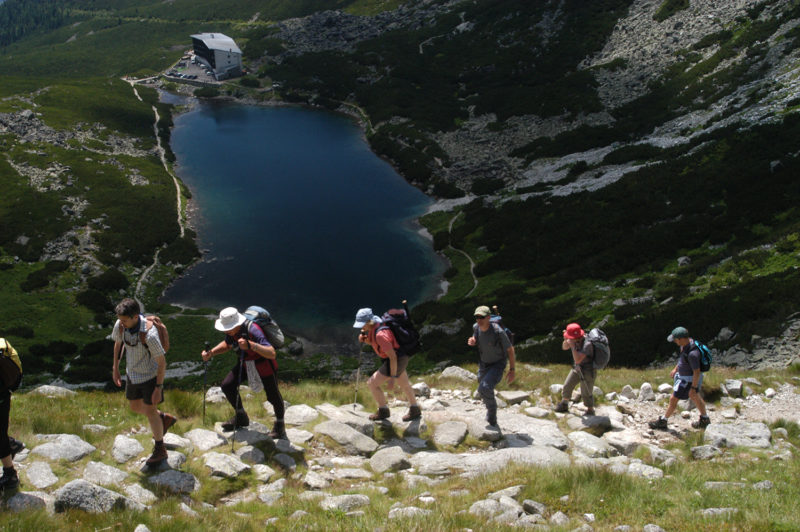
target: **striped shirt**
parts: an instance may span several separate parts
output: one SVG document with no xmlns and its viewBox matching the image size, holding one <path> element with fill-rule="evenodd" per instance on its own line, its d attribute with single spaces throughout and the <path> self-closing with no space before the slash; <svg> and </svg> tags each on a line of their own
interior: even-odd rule
<svg viewBox="0 0 800 532">
<path fill-rule="evenodd" d="M 146 333 L 146 343 L 149 350 L 140 342 L 139 332 L 132 333 L 120 325 L 120 321 L 116 320 L 111 337 L 116 342 L 122 342 L 126 361 L 126 375 L 131 384 L 140 384 L 156 377 L 158 368 L 158 357 L 164 357 L 165 351 L 161 345 L 157 329 L 154 325 Z M 145 318 L 140 315 L 140 324 L 145 324 Z"/>
</svg>

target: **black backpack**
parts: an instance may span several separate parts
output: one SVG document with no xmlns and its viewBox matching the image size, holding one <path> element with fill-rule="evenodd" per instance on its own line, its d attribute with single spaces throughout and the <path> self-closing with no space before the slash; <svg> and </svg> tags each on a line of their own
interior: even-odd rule
<svg viewBox="0 0 800 532">
<path fill-rule="evenodd" d="M 422 347 L 420 339 L 420 334 L 411 320 L 410 316 L 407 309 L 390 309 L 382 315 L 382 324 L 377 328 L 376 332 L 387 328 L 391 330 L 399 346 L 397 350 L 400 354 L 407 356 L 411 356 L 419 351 Z"/>
<path fill-rule="evenodd" d="M 272 318 L 269 311 L 259 306 L 249 306 L 243 315 L 247 318 L 245 325 L 245 331 L 249 330 L 249 322 L 255 323 L 260 327 L 270 344 L 276 349 L 282 348 L 285 343 L 285 338 L 283 333 L 278 325 Z"/>
</svg>

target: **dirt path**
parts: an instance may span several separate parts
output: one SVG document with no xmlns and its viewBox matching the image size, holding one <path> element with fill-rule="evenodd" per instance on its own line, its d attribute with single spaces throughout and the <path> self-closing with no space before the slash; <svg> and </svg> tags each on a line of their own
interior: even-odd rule
<svg viewBox="0 0 800 532">
<path fill-rule="evenodd" d="M 464 251 L 460 249 L 456 248 L 451 245 L 447 245 L 450 249 L 459 253 L 466 257 L 470 264 L 470 274 L 473 279 L 473 288 L 463 297 L 468 297 L 477 289 L 478 285 L 478 280 L 474 273 L 475 264 L 472 258 Z M 452 228 L 456 219 L 463 213 L 460 210 L 449 222 L 448 232 L 451 234 L 452 232 Z"/>
</svg>

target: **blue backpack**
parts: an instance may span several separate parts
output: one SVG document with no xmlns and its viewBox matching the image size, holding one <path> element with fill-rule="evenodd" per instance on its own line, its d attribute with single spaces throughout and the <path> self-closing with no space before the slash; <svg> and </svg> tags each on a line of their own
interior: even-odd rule
<svg viewBox="0 0 800 532">
<path fill-rule="evenodd" d="M 704 344 L 696 340 L 695 341 L 695 346 L 699 349 L 700 353 L 700 366 L 701 372 L 706 372 L 710 370 L 712 361 L 712 357 L 710 349 Z"/>
</svg>

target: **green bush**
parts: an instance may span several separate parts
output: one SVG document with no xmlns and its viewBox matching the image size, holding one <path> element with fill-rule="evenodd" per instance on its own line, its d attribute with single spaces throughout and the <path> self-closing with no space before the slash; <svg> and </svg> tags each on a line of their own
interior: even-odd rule
<svg viewBox="0 0 800 532">
<path fill-rule="evenodd" d="M 664 0 L 652 18 L 658 22 L 662 22 L 670 17 L 679 11 L 689 8 L 690 4 L 690 0 Z"/>
<path fill-rule="evenodd" d="M 48 261 L 41 270 L 34 271 L 28 275 L 25 281 L 20 284 L 20 288 L 25 292 L 29 292 L 47 286 L 50 282 L 57 274 L 66 270 L 69 266 L 67 261 Z"/>
<path fill-rule="evenodd" d="M 130 283 L 125 275 L 115 268 L 110 268 L 98 276 L 89 279 L 88 284 L 89 288 L 104 293 L 108 293 L 110 292 L 128 288 Z"/>
<path fill-rule="evenodd" d="M 113 312 L 113 305 L 109 298 L 100 291 L 93 289 L 88 289 L 76 295 L 76 301 L 90 310 L 99 314 L 105 314 Z"/>
<path fill-rule="evenodd" d="M 214 87 L 202 87 L 194 90 L 194 95 L 199 98 L 213 98 L 219 96 L 220 93 L 218 89 Z"/>
</svg>

